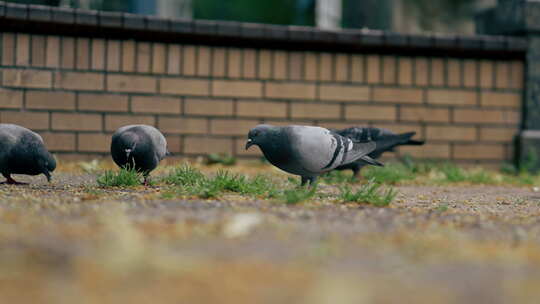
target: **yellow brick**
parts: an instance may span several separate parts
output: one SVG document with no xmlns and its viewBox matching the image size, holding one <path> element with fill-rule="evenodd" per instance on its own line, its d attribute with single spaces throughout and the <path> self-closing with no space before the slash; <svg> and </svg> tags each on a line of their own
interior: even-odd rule
<svg viewBox="0 0 540 304">
<path fill-rule="evenodd" d="M 243 61 L 242 70 L 243 68 L 242 76 L 245 78 L 256 78 L 257 60 L 257 51 L 254 49 L 243 49 Z"/>
<path fill-rule="evenodd" d="M 480 140 L 484 142 L 511 142 L 516 135 L 518 134 L 518 130 L 515 128 L 503 128 L 485 127 L 481 127 L 480 130 Z"/>
<path fill-rule="evenodd" d="M 32 66 L 40 67 L 44 67 L 46 58 L 45 59 L 46 53 L 45 55 L 46 49 L 46 38 L 45 36 L 37 35 L 33 35 L 31 39 L 31 60 Z"/>
<path fill-rule="evenodd" d="M 173 94 L 187 95 L 196 96 L 205 96 L 209 95 L 209 81 L 205 79 L 197 79 L 175 78 L 162 78 L 159 80 L 160 84 L 160 93 Z"/>
<path fill-rule="evenodd" d="M 513 93 L 491 92 L 481 92 L 481 105 L 486 107 L 490 106 L 503 107 L 520 108 L 522 101 L 522 95 L 518 93 Z"/>
<path fill-rule="evenodd" d="M 86 38 L 77 38 L 76 45 L 77 45 L 76 64 L 76 68 L 82 70 L 86 70 L 90 68 L 90 39 Z"/>
<path fill-rule="evenodd" d="M 0 108 L 6 108 L 17 109 L 22 108 L 23 102 L 23 91 L 21 90 L 16 90 L 4 89 L 0 88 Z"/>
<path fill-rule="evenodd" d="M 448 86 L 453 87 L 457 87 L 461 86 L 461 64 L 459 60 L 454 59 L 450 59 L 447 64 L 448 70 Z"/>
<path fill-rule="evenodd" d="M 423 103 L 423 92 L 421 89 L 401 88 L 375 87 L 373 93 L 373 100 L 380 102 L 387 102 L 410 103 Z"/>
<path fill-rule="evenodd" d="M 306 52 L 305 55 L 304 74 L 304 78 L 307 80 L 316 80 L 318 76 L 318 59 L 317 54 L 316 54 L 312 52 Z"/>
<path fill-rule="evenodd" d="M 228 71 L 227 72 L 227 76 L 231 78 L 238 78 L 241 76 L 242 60 L 241 53 L 240 49 L 236 48 L 229 48 L 228 51 L 227 61 L 228 61 L 227 67 Z"/>
<path fill-rule="evenodd" d="M 320 87 L 319 95 L 321 100 L 338 101 L 368 101 L 370 98 L 369 94 L 370 92 L 370 88 L 366 86 L 335 85 L 323 84 Z"/>
<path fill-rule="evenodd" d="M 437 90 L 428 90 L 427 95 L 427 99 L 428 103 L 436 104 L 459 105 L 476 105 L 477 101 L 477 93 L 473 91 L 457 90 Z"/>
<path fill-rule="evenodd" d="M 213 119 L 210 121 L 211 129 L 210 128 L 211 134 L 222 135 L 236 135 L 247 136 L 249 130 L 259 124 L 259 120 L 236 120 Z"/>
<path fill-rule="evenodd" d="M 136 70 L 139 72 L 145 73 L 149 73 L 150 72 L 151 60 L 151 44 L 146 42 L 137 42 L 136 51 L 137 52 L 136 56 L 137 60 L 136 65 Z"/>
<path fill-rule="evenodd" d="M 75 94 L 73 93 L 62 92 L 52 91 L 26 91 L 26 108 L 31 109 L 43 109 L 47 110 L 49 109 L 54 110 L 75 110 Z"/>
<path fill-rule="evenodd" d="M 109 152 L 110 148 L 111 136 L 106 134 L 100 133 L 81 133 L 77 135 L 78 137 L 78 151 L 83 152 Z"/>
<path fill-rule="evenodd" d="M 442 86 L 444 85 L 445 65 L 443 59 L 436 58 L 432 58 L 431 60 L 430 77 L 430 84 L 433 86 Z"/>
<path fill-rule="evenodd" d="M 454 141 L 472 141 L 476 140 L 476 127 L 468 127 L 446 126 L 428 126 L 426 129 L 426 138 L 429 140 L 434 140 L 441 141 L 445 140 Z"/>
<path fill-rule="evenodd" d="M 16 61 L 16 65 L 23 66 L 29 66 L 30 64 L 30 35 L 26 34 L 17 34 L 17 46 Z"/>
<path fill-rule="evenodd" d="M 501 110 L 472 109 L 454 109 L 454 121 L 457 122 L 471 123 L 482 124 L 507 124 L 511 123 L 510 118 L 505 111 Z"/>
<path fill-rule="evenodd" d="M 288 59 L 287 52 L 283 51 L 274 51 L 273 54 L 273 77 L 271 78 L 280 80 L 287 79 L 287 75 Z"/>
<path fill-rule="evenodd" d="M 15 61 L 16 47 L 16 41 L 15 34 L 5 32 L 3 33 L 2 34 L 2 44 L 0 45 L 2 48 L 2 65 L 9 66 L 13 65 Z"/>
<path fill-rule="evenodd" d="M 184 102 L 184 113 L 193 115 L 216 116 L 232 116 L 234 109 L 233 100 L 205 99 L 186 99 Z"/>
<path fill-rule="evenodd" d="M 108 74 L 107 77 L 107 87 L 109 91 L 124 92 L 142 93 L 144 92 L 153 93 L 157 91 L 156 85 L 157 81 L 156 78 L 147 76 L 123 75 Z"/>
<path fill-rule="evenodd" d="M 336 119 L 340 118 L 341 114 L 341 108 L 339 105 L 327 104 L 305 103 L 300 103 L 296 102 L 291 104 L 291 114 L 292 118 L 296 118 L 325 119 Z"/>
<path fill-rule="evenodd" d="M 285 118 L 287 114 L 287 103 L 272 102 L 252 101 L 237 101 L 237 115 L 243 117 L 283 118 Z"/>
<path fill-rule="evenodd" d="M 238 97 L 262 97 L 262 83 L 255 81 L 241 81 L 219 80 L 213 80 L 212 83 L 212 96 Z"/>
<path fill-rule="evenodd" d="M 52 76 L 51 72 L 47 71 L 38 70 L 20 69 L 2 69 L 3 80 L 3 84 L 6 86 L 20 87 L 37 88 L 50 88 L 52 83 Z"/>
<path fill-rule="evenodd" d="M 510 87 L 510 80 L 511 72 L 509 63 L 504 61 L 497 61 L 496 64 L 496 88 L 501 89 L 505 89 Z"/>
<path fill-rule="evenodd" d="M 224 77 L 226 74 L 226 50 L 223 48 L 214 48 L 212 54 L 212 75 L 215 77 Z"/>
<path fill-rule="evenodd" d="M 348 81 L 349 79 L 349 67 L 350 65 L 349 60 L 349 56 L 346 54 L 337 54 L 336 57 L 335 71 L 336 77 L 335 75 L 336 81 Z"/>
<path fill-rule="evenodd" d="M 267 79 L 271 77 L 272 73 L 272 55 L 271 51 L 267 50 L 260 50 L 259 53 L 259 62 L 258 60 L 259 69 L 258 67 L 259 78 Z"/>
<path fill-rule="evenodd" d="M 413 83 L 413 62 L 411 58 L 407 57 L 400 57 L 399 60 L 399 68 L 398 83 L 401 85 L 412 85 Z"/>
<path fill-rule="evenodd" d="M 134 40 L 127 40 L 122 42 L 122 71 L 127 72 L 133 72 L 135 71 L 136 61 L 136 44 Z"/>
<path fill-rule="evenodd" d="M 270 98 L 299 99 L 314 99 L 316 94 L 316 88 L 314 84 L 295 83 L 267 82 L 265 85 L 265 96 Z"/>
<path fill-rule="evenodd" d="M 185 75 L 195 75 L 196 73 L 196 48 L 197 47 L 190 45 L 183 47 L 182 58 L 182 73 Z"/>
<path fill-rule="evenodd" d="M 152 72 L 157 74 L 161 74 L 165 73 L 166 67 L 165 68 L 167 55 L 166 53 L 167 49 L 166 50 L 166 45 L 162 43 L 155 43 L 153 44 L 152 65 Z"/>
<path fill-rule="evenodd" d="M 121 49 L 120 41 L 114 40 L 108 40 L 107 43 L 107 70 L 110 71 L 120 71 L 121 60 L 120 59 L 120 47 Z"/>
<path fill-rule="evenodd" d="M 304 60 L 303 53 L 299 52 L 290 52 L 289 55 L 289 60 L 288 64 L 289 70 L 289 79 L 294 80 L 300 80 L 303 78 Z"/>
<path fill-rule="evenodd" d="M 49 114 L 44 112 L 14 111 L 4 112 L 0 112 L 0 123 L 8 123 L 20 125 L 27 128 L 34 130 L 45 130 L 49 129 Z"/>
<path fill-rule="evenodd" d="M 159 124 L 159 128 L 162 132 L 166 133 L 179 134 L 208 134 L 208 123 L 207 119 L 191 118 L 180 117 L 160 116 L 158 120 Z"/>
<path fill-rule="evenodd" d="M 168 50 L 168 54 L 167 73 L 170 74 L 179 74 L 180 72 L 181 58 L 181 50 L 180 46 L 175 44 L 170 44 Z"/>
<path fill-rule="evenodd" d="M 66 37 L 62 37 L 61 44 L 62 49 L 61 50 L 61 67 L 67 69 L 73 69 L 75 66 L 75 40 L 74 38 Z"/>
<path fill-rule="evenodd" d="M 382 106 L 360 105 L 347 105 L 345 109 L 345 116 L 347 120 L 368 120 L 372 121 L 377 120 L 382 120 L 395 121 L 397 117 L 397 112 L 396 107 L 392 106 Z"/>
<path fill-rule="evenodd" d="M 364 80 L 364 57 L 361 55 L 352 55 L 351 60 L 351 80 L 354 82 L 363 82 Z"/>
<path fill-rule="evenodd" d="M 453 153 L 454 158 L 459 159 L 476 160 L 480 159 L 487 160 L 503 160 L 506 158 L 504 146 L 502 145 L 471 144 L 465 144 L 467 145 L 454 146 Z"/>
<path fill-rule="evenodd" d="M 97 114 L 91 114 L 69 113 L 52 113 L 52 129 L 57 130 L 63 130 L 86 131 L 98 131 L 102 130 L 102 119 L 101 115 Z"/>
<path fill-rule="evenodd" d="M 327 53 L 321 53 L 319 57 L 319 75 L 318 79 L 322 81 L 332 81 L 334 78 L 333 57 L 333 54 Z"/>
<path fill-rule="evenodd" d="M 93 111 L 116 112 L 126 112 L 128 109 L 128 95 L 104 94 L 85 94 L 83 93 L 78 96 L 78 110 Z"/>
<path fill-rule="evenodd" d="M 415 84 L 419 86 L 424 86 L 428 85 L 429 81 L 429 66 L 427 58 L 416 58 L 415 61 Z"/>
<path fill-rule="evenodd" d="M 105 68 L 105 41 L 102 39 L 93 39 L 92 42 L 92 63 L 91 65 L 93 70 L 101 70 Z M 47 66 L 51 66 L 48 63 Z"/>
<path fill-rule="evenodd" d="M 104 75 L 100 73 L 72 72 L 66 72 L 63 71 L 55 73 L 55 88 L 69 89 L 80 90 L 104 90 Z"/>
<path fill-rule="evenodd" d="M 386 84 L 395 84 L 396 82 L 396 58 L 393 56 L 384 56 L 382 57 L 383 63 L 383 83 Z"/>
<path fill-rule="evenodd" d="M 400 107 L 400 120 L 405 121 L 431 122 L 449 122 L 449 118 L 450 114 L 448 109 L 433 108 L 423 107 Z"/>
<path fill-rule="evenodd" d="M 464 83 L 465 87 L 473 88 L 478 86 L 478 71 L 477 69 L 478 65 L 476 60 L 465 60 L 464 63 L 464 73 L 463 71 Z"/>
<path fill-rule="evenodd" d="M 126 125 L 137 124 L 143 124 L 155 126 L 156 121 L 154 117 L 149 115 L 121 115 L 111 114 L 105 116 L 105 129 L 108 131 L 114 131 L 121 127 Z"/>
<path fill-rule="evenodd" d="M 53 132 L 39 132 L 43 139 L 48 150 L 52 152 L 61 152 L 71 151 L 71 152 L 76 150 L 76 145 L 75 147 L 76 142 L 75 137 L 76 137 L 74 133 L 57 132 L 51 133 Z"/>
<path fill-rule="evenodd" d="M 401 155 L 408 154 L 416 158 L 425 159 L 450 159 L 450 144 L 431 144 L 427 143 L 427 144 L 420 146 L 403 146 L 399 147 L 399 151 Z"/>
<path fill-rule="evenodd" d="M 524 66 L 523 62 L 519 61 L 515 61 L 511 63 L 511 81 L 510 88 L 515 89 L 522 89 L 524 86 Z"/>
<path fill-rule="evenodd" d="M 491 88 L 493 87 L 494 65 L 494 61 L 482 60 L 480 63 L 480 86 L 483 88 Z"/>
<path fill-rule="evenodd" d="M 132 111 L 136 113 L 153 113 L 176 114 L 181 114 L 181 100 L 178 98 L 167 97 L 147 96 L 132 96 L 131 107 Z"/>
<path fill-rule="evenodd" d="M 367 82 L 371 84 L 376 84 L 381 82 L 381 70 L 380 57 L 376 55 L 370 55 L 368 56 L 367 57 Z"/>
<path fill-rule="evenodd" d="M 210 75 L 211 71 L 211 49 L 208 47 L 203 46 L 199 46 L 198 48 L 197 65 L 197 75 L 202 76 L 206 76 Z"/>
<path fill-rule="evenodd" d="M 196 137 L 186 137 L 184 140 L 184 153 L 189 154 L 198 154 L 223 153 L 227 154 L 232 155 L 233 151 L 233 139 L 216 138 L 204 137 L 198 136 Z"/>
</svg>

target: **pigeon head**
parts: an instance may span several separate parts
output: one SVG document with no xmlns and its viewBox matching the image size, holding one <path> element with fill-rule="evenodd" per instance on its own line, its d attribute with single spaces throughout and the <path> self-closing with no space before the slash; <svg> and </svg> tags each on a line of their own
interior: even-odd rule
<svg viewBox="0 0 540 304">
<path fill-rule="evenodd" d="M 249 149 L 251 146 L 264 144 L 271 135 L 276 128 L 275 126 L 263 124 L 257 126 L 249 131 L 248 135 L 248 139 L 246 143 L 245 150 Z"/>
<path fill-rule="evenodd" d="M 40 167 L 41 173 L 42 173 L 46 176 L 48 181 L 50 182 L 51 180 L 51 175 L 50 173 L 54 171 L 56 168 L 56 161 L 55 159 L 50 152 L 46 151 L 42 151 L 40 154 L 38 162 Z"/>
</svg>

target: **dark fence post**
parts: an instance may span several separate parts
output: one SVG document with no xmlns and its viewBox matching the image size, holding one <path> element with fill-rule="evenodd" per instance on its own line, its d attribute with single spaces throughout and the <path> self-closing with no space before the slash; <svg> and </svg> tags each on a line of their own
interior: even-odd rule
<svg viewBox="0 0 540 304">
<path fill-rule="evenodd" d="M 516 141 L 516 160 L 520 166 L 530 170 L 540 169 L 540 0 L 499 0 L 496 7 L 478 14 L 476 19 L 477 33 L 482 34 L 505 35 L 521 36 L 527 38 L 528 47 L 525 59 L 524 80 L 524 88 L 521 129 Z"/>
</svg>

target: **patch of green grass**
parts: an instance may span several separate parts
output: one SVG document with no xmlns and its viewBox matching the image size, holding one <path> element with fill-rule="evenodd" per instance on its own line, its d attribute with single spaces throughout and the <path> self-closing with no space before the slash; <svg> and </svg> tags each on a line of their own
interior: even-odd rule
<svg viewBox="0 0 540 304">
<path fill-rule="evenodd" d="M 168 189 L 171 191 L 165 191 L 162 197 L 167 198 L 172 198 L 176 195 L 185 195 L 194 196 L 202 198 L 212 198 L 217 197 L 224 192 L 230 192 L 257 197 L 275 197 L 277 190 L 273 182 L 268 178 L 262 175 L 258 175 L 252 178 L 246 176 L 241 174 L 233 174 L 225 170 L 219 170 L 216 175 L 212 177 L 208 177 L 195 168 L 185 165 L 175 169 L 167 176 L 162 179 L 163 182 L 175 186 Z"/>
<path fill-rule="evenodd" d="M 141 184 L 141 179 L 143 178 L 142 174 L 138 172 L 134 169 L 127 169 L 123 168 L 118 171 L 114 171 L 108 170 L 102 174 L 98 176 L 97 181 L 98 185 L 104 187 L 128 187 L 137 186 Z"/>
<path fill-rule="evenodd" d="M 339 200 L 343 202 L 353 202 L 360 203 L 369 204 L 380 207 L 388 206 L 395 198 L 398 192 L 392 188 L 389 188 L 385 190 L 381 190 L 381 184 L 377 183 L 372 178 L 368 183 L 363 185 L 355 191 L 352 190 L 350 186 L 344 186 L 340 188 L 341 192 L 339 196 Z"/>
<path fill-rule="evenodd" d="M 350 175 L 343 171 L 334 170 L 322 175 L 320 178 L 323 181 L 327 184 L 337 184 L 350 183 L 354 181 L 354 178 Z"/>
<path fill-rule="evenodd" d="M 371 166 L 364 169 L 363 175 L 366 179 L 374 181 L 378 183 L 391 184 L 396 184 L 403 181 L 408 180 L 412 180 L 416 177 L 414 173 L 406 166 L 400 163 L 388 163 L 383 167 L 377 167 Z"/>
<path fill-rule="evenodd" d="M 221 164 L 227 166 L 231 166 L 236 164 L 236 158 L 230 155 L 222 153 L 223 154 L 214 153 L 207 155 L 207 161 L 205 162 L 209 165 L 216 164 Z"/>
<path fill-rule="evenodd" d="M 446 182 L 463 182 L 467 180 L 467 177 L 464 170 L 454 164 L 450 163 L 446 163 L 439 167 L 438 169 L 443 175 L 445 183 Z"/>
<path fill-rule="evenodd" d="M 311 198 L 316 194 L 317 188 L 317 184 L 314 185 L 309 187 L 299 187 L 297 188 L 284 190 L 281 196 L 284 203 L 288 205 L 293 205 L 307 200 Z"/>
</svg>

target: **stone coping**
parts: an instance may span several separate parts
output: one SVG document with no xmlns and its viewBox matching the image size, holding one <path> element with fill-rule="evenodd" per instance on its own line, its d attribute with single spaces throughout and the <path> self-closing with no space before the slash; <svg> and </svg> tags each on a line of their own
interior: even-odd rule
<svg viewBox="0 0 540 304">
<path fill-rule="evenodd" d="M 174 19 L 124 13 L 86 10 L 35 5 L 14 4 L 0 1 L 0 26 L 3 31 L 25 32 L 41 34 L 98 37 L 116 39 L 135 39 L 139 40 L 226 46 L 318 51 L 328 51 L 354 53 L 370 52 L 411 55 L 445 56 L 483 58 L 524 58 L 527 48 L 527 39 L 516 37 L 480 35 L 408 34 L 366 29 L 358 30 L 347 29 L 334 31 L 323 30 L 312 27 L 288 26 L 221 21 Z"/>
</svg>

